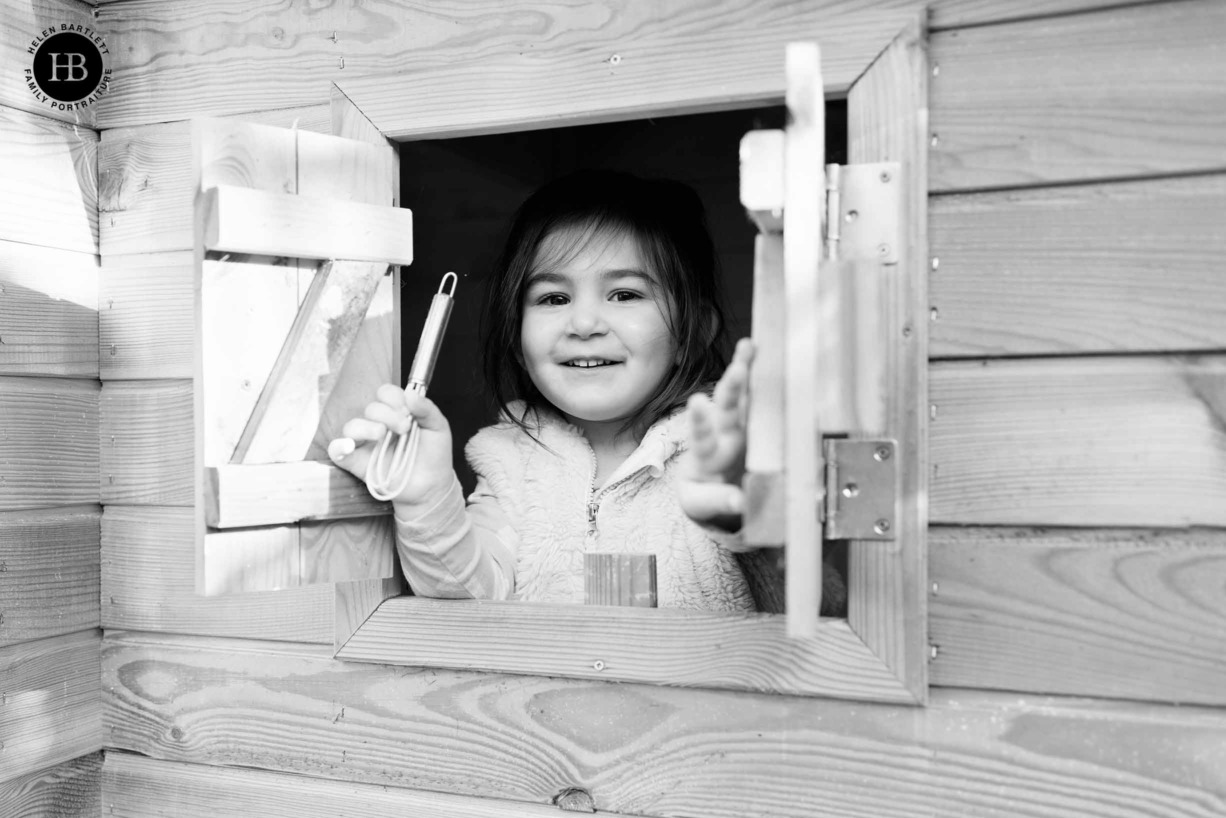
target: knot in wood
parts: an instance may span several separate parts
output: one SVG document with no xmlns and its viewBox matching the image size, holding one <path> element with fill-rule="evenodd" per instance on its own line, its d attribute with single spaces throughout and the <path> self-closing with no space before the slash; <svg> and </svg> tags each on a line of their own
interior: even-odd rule
<svg viewBox="0 0 1226 818">
<path fill-rule="evenodd" d="M 574 787 L 568 787 L 560 791 L 553 799 L 553 803 L 563 810 L 569 811 L 595 813 L 596 809 L 593 799 L 589 792 L 582 788 Z"/>
</svg>

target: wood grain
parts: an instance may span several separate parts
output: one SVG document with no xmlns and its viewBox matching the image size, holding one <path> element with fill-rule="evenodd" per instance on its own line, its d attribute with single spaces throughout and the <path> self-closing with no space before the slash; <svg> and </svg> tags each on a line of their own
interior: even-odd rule
<svg viewBox="0 0 1226 818">
<path fill-rule="evenodd" d="M 931 423 L 931 518 L 933 522 L 967 524 L 1173 527 L 1226 524 L 1226 425 L 1226 356 L 1089 358 L 943 363 L 931 366 L 931 400 L 936 417 Z"/>
<path fill-rule="evenodd" d="M 93 753 L 55 766 L 23 775 L 0 783 L 0 813 L 10 818 L 94 818 L 102 814 L 102 780 L 103 758 L 101 753 Z"/>
<path fill-rule="evenodd" d="M 1226 5 L 1207 1 L 1148 4 L 1106 13 L 1069 16 L 938 33 L 932 39 L 933 63 L 941 72 L 932 80 L 930 187 L 936 191 L 1028 186 L 1061 182 L 1226 169 L 1221 146 L 1226 137 L 1226 88 L 1218 80 L 1225 64 L 1219 46 L 1226 33 Z"/>
<path fill-rule="evenodd" d="M 390 107 L 403 121 L 445 119 L 449 125 L 484 108 L 510 117 L 523 100 L 517 93 L 534 86 L 567 117 L 589 104 L 609 110 L 620 104 L 631 117 L 645 99 L 660 100 L 672 88 L 710 98 L 727 107 L 759 93 L 765 76 L 775 101 L 783 97 L 780 57 L 788 40 L 820 37 L 832 47 L 827 69 L 831 90 L 845 90 L 901 25 L 896 11 L 878 11 L 853 0 L 834 0 L 781 6 L 762 0 L 710 4 L 687 0 L 662 9 L 601 3 L 545 6 L 524 0 L 484 8 L 455 3 L 439 9 L 417 9 L 383 0 L 355 9 L 253 9 L 237 0 L 219 0 L 195 5 L 190 14 L 172 13 L 155 1 L 102 5 L 98 20 L 117 59 L 112 91 L 99 102 L 98 121 L 102 128 L 315 104 L 323 100 L 329 82 L 334 82 L 387 134 L 384 115 Z M 406 85 L 394 81 L 412 74 L 423 91 L 421 99 L 388 105 Z M 466 75 L 478 80 L 469 96 L 455 98 L 453 84 L 437 77 Z M 372 85 L 373 94 L 354 93 L 351 78 L 379 75 Z M 918 9 L 919 2 L 894 0 L 880 5 Z M 540 105 L 540 118 L 552 119 L 556 113 Z"/>
<path fill-rule="evenodd" d="M 310 519 L 317 520 L 390 514 L 390 504 L 374 500 L 364 482 L 332 463 L 301 461 L 300 462 L 253 465 L 230 465 L 206 468 L 205 520 L 210 527 L 223 528 L 289 523 Z"/>
<path fill-rule="evenodd" d="M 786 633 L 784 617 L 761 614 L 733 616 L 677 610 L 524 604 L 515 602 L 465 601 L 401 597 L 385 602 L 337 654 L 342 659 L 414 666 L 447 667 L 502 672 L 821 695 L 864 700 L 911 702 L 910 696 L 842 620 L 821 619 L 813 639 L 792 639 Z"/>
<path fill-rule="evenodd" d="M 934 684 L 1217 705 L 1226 704 L 1226 606 L 1226 532 L 1199 530 L 1180 532 L 1133 530 L 1058 531 L 1008 528 L 934 528 L 930 533 L 931 633 L 938 652 L 931 669 Z"/>
<path fill-rule="evenodd" d="M 933 197 L 930 204 L 931 252 L 936 259 L 929 281 L 935 320 L 930 324 L 931 357 L 948 357 L 1226 349 L 1226 283 L 1217 271 L 1226 250 L 1226 231 L 1220 230 L 1221 214 L 1226 211 L 1226 174 L 1213 176 Z"/>
<path fill-rule="evenodd" d="M 89 128 L 95 125 L 96 106 L 92 105 L 73 111 L 57 111 L 44 102 L 40 102 L 26 85 L 25 70 L 32 67 L 32 56 L 29 51 L 34 39 L 47 28 L 64 24 L 82 25 L 101 31 L 87 6 L 77 0 L 31 0 L 0 7 L 0 75 L 6 79 L 0 86 L 0 106 L 17 109 Z M 109 65 L 113 55 L 104 55 L 104 65 Z"/>
<path fill-rule="evenodd" d="M 94 254 L 57 250 L 0 240 L 0 374 L 97 378 L 99 369 L 97 335 L 98 260 Z"/>
<path fill-rule="evenodd" d="M 330 644 L 332 640 L 333 593 L 327 586 L 206 598 L 196 595 L 196 568 L 192 508 L 107 506 L 102 517 L 101 613 L 103 628 L 203 634 L 249 639 L 269 639 Z"/>
<path fill-rule="evenodd" d="M 0 142 L 6 146 L 0 157 L 0 239 L 90 254 L 98 254 L 97 132 L 0 106 Z"/>
<path fill-rule="evenodd" d="M 98 326 L 100 346 L 100 375 L 103 380 L 191 378 L 193 373 L 193 265 L 191 252 L 187 250 L 118 256 L 104 256 L 100 273 L 98 301 Z"/>
<path fill-rule="evenodd" d="M 99 208 L 101 212 L 101 253 L 105 257 L 178 250 L 191 250 L 193 243 L 192 205 L 194 197 L 192 158 L 191 122 L 160 122 L 146 126 L 118 128 L 103 131 L 98 148 Z M 329 124 L 328 105 L 315 104 L 304 108 L 285 108 L 241 115 L 240 120 L 287 128 L 295 126 L 304 131 L 327 131 Z"/>
<path fill-rule="evenodd" d="M 0 783 L 98 751 L 102 748 L 102 709 L 99 696 L 101 633 L 93 629 L 68 635 L 0 647 L 0 752 Z"/>
<path fill-rule="evenodd" d="M 82 504 L 97 504 L 99 496 L 98 478 L 99 458 L 99 385 L 92 381 L 50 378 L 0 377 L 0 416 L 3 420 L 3 430 L 0 434 L 0 511 Z"/>
<path fill-rule="evenodd" d="M 880 329 L 886 340 L 885 436 L 894 439 L 899 456 L 899 493 L 894 543 L 854 542 L 849 545 L 848 619 L 853 629 L 922 702 L 927 690 L 926 538 L 928 515 L 928 415 L 927 329 L 923 316 L 927 309 L 927 167 L 928 55 L 923 16 L 915 17 L 853 87 L 848 98 L 849 162 L 899 162 L 903 170 L 899 183 L 901 211 L 897 263 L 884 265 L 884 294 L 888 319 Z"/>
<path fill-rule="evenodd" d="M 0 513 L 0 646 L 72 633 L 99 626 L 100 511 L 91 505 L 62 509 Z"/>
<path fill-rule="evenodd" d="M 258 815 L 264 818 L 475 818 L 557 818 L 559 810 L 556 806 L 458 796 L 448 794 L 328 780 L 299 775 L 161 761 L 123 753 L 109 753 L 102 771 L 102 787 L 110 815 L 120 818 L 159 818 L 171 814 L 178 818 L 216 818 L 220 815 Z"/>
<path fill-rule="evenodd" d="M 107 381 L 101 389 L 101 498 L 107 504 L 191 506 L 195 501 L 192 449 L 192 382 L 187 380 L 154 380 L 150 381 Z"/>
<path fill-rule="evenodd" d="M 1221 710 L 937 690 L 926 709 L 777 696 L 520 676 L 495 676 L 344 663 L 258 645 L 239 651 L 232 642 L 107 634 L 104 655 L 104 716 L 111 746 L 170 761 L 251 767 L 348 781 L 545 804 L 563 787 L 584 787 L 600 810 L 638 815 L 777 816 L 911 816 L 1077 818 L 1084 816 L 1214 818 L 1226 808 L 1226 715 Z"/>
</svg>

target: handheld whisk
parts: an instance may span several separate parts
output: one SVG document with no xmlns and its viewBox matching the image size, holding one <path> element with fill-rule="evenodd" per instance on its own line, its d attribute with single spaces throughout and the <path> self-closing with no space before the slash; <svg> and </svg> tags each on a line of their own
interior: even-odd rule
<svg viewBox="0 0 1226 818">
<path fill-rule="evenodd" d="M 369 462 L 365 478 L 370 492 L 377 500 L 388 501 L 400 494 L 408 484 L 416 460 L 420 435 L 420 428 L 416 419 L 411 417 L 408 432 L 399 435 L 389 429 L 376 448 Z M 410 371 L 406 390 L 425 395 L 431 379 L 451 311 L 457 279 L 455 272 L 448 272 L 443 278 L 432 301 Z M 450 290 L 444 292 L 449 280 Z"/>
</svg>

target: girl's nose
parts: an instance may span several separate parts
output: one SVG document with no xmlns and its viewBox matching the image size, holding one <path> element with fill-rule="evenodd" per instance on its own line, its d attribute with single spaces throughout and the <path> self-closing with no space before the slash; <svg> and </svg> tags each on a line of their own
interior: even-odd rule
<svg viewBox="0 0 1226 818">
<path fill-rule="evenodd" d="M 568 325 L 568 333 L 583 338 L 601 334 L 607 330 L 607 325 L 599 302 L 586 299 L 576 299 L 571 306 Z"/>
</svg>

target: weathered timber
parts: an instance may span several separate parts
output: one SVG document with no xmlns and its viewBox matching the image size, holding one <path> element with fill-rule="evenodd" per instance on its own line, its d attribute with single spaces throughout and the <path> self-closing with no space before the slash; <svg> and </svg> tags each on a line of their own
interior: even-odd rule
<svg viewBox="0 0 1226 818">
<path fill-rule="evenodd" d="M 102 380 L 133 379 L 187 379 L 193 375 L 193 264 L 191 252 L 185 250 L 122 256 L 103 256 L 98 291 L 99 370 Z"/>
<path fill-rule="evenodd" d="M 1217 81 L 1223 66 L 1220 44 L 1226 35 L 1226 6 L 1212 0 L 1195 2 L 1155 3 L 1102 13 L 1065 16 L 940 33 L 932 39 L 933 64 L 941 71 L 932 81 L 930 187 L 936 191 L 1028 186 L 1062 182 L 1225 169 L 1226 159 L 1220 147 L 1226 139 L 1226 86 Z"/>
<path fill-rule="evenodd" d="M 354 783 L 251 769 L 238 769 L 161 761 L 124 753 L 108 753 L 101 775 L 101 785 L 108 808 L 108 815 L 117 818 L 159 818 L 171 813 L 177 818 L 216 818 L 220 815 L 258 815 L 264 818 L 436 818 L 557 818 L 559 811 L 556 806 L 468 797 L 425 791 Z"/>
<path fill-rule="evenodd" d="M 897 263 L 882 266 L 887 319 L 879 329 L 888 349 L 884 436 L 894 439 L 899 457 L 899 496 L 893 543 L 854 541 L 849 548 L 848 619 L 853 629 L 887 665 L 896 670 L 905 684 L 922 700 L 927 689 L 926 538 L 928 514 L 927 342 L 927 240 L 928 85 L 930 73 L 923 16 L 913 19 L 851 89 L 848 100 L 849 163 L 899 162 L 902 168 Z"/>
<path fill-rule="evenodd" d="M 0 374 L 97 378 L 99 369 L 97 337 L 98 260 L 94 254 L 51 249 L 9 241 L 0 241 Z"/>
<path fill-rule="evenodd" d="M 1226 704 L 1226 601 L 1220 592 L 1226 580 L 1226 531 L 1097 530 L 1093 531 L 938 527 L 930 531 L 931 637 L 938 650 L 931 671 L 934 684 L 1218 705 Z"/>
<path fill-rule="evenodd" d="M 1226 232 L 1219 227 L 1226 208 L 1226 174 L 1197 177 L 933 197 L 929 210 L 933 264 L 930 280 L 932 315 L 930 356 L 948 357 L 1226 349 L 1226 282 L 1217 270 L 1226 251 Z"/>
<path fill-rule="evenodd" d="M 145 126 L 103 130 L 98 148 L 99 206 L 101 213 L 100 238 L 104 263 L 112 256 L 192 249 L 193 243 L 192 205 L 194 196 L 192 165 L 191 122 L 164 122 Z M 273 126 L 296 127 L 302 131 L 327 131 L 329 108 L 317 100 L 311 107 L 273 110 L 241 115 L 242 120 Z"/>
<path fill-rule="evenodd" d="M 0 441 L 0 511 L 98 503 L 99 440 L 99 385 L 93 381 L 50 378 L 0 377 L 0 413 L 4 431 Z"/>
<path fill-rule="evenodd" d="M 93 753 L 54 766 L 19 776 L 11 780 L 0 782 L 0 813 L 9 818 L 95 818 L 102 814 L 102 782 L 103 762 L 102 753 Z"/>
<path fill-rule="evenodd" d="M 598 810 L 643 815 L 886 816 L 890 818 L 928 814 L 972 818 L 992 813 L 1031 818 L 1080 818 L 1088 814 L 1127 818 L 1215 818 L 1226 809 L 1226 715 L 1221 710 L 938 690 L 924 709 L 775 696 L 521 676 L 495 676 L 345 663 L 255 644 L 237 651 L 233 642 L 107 634 L 103 662 L 104 718 L 111 746 L 170 761 L 254 767 L 348 781 L 546 804 L 565 786 L 590 791 Z"/>
<path fill-rule="evenodd" d="M 282 591 L 213 597 L 197 596 L 193 508 L 107 506 L 102 517 L 101 616 L 104 628 L 201 634 L 249 639 L 268 639 L 331 644 L 333 636 L 333 596 L 331 588 L 323 585 Z"/>
<path fill-rule="evenodd" d="M 96 506 L 77 506 L 69 508 L 0 513 L 0 646 L 72 633 L 99 627 L 100 513 Z"/>
<path fill-rule="evenodd" d="M 1226 356 L 1049 359 L 942 363 L 931 366 L 931 520 L 941 523 L 967 524 L 1172 527 L 1226 524 L 1226 425 Z"/>
<path fill-rule="evenodd" d="M 0 751 L 0 781 L 6 781 L 98 751 L 102 746 L 102 709 L 99 695 L 101 634 L 96 628 L 72 634 L 0 647 L 0 735 L 4 738 Z"/>
<path fill-rule="evenodd" d="M 814 637 L 802 640 L 787 636 L 783 617 L 760 613 L 735 616 L 667 609 L 658 610 L 570 605 L 527 605 L 516 602 L 465 601 L 402 597 L 384 602 L 337 655 L 342 659 L 413 666 L 447 667 L 502 672 L 794 693 L 910 703 L 911 696 L 841 619 L 822 619 L 816 624 Z"/>
<path fill-rule="evenodd" d="M 90 254 L 98 253 L 97 132 L 44 117 L 0 106 L 0 143 L 6 146 L 0 156 L 0 178 L 3 182 L 3 193 L 0 197 L 0 239 Z M 22 75 L 14 71 L 12 85 Z"/>
</svg>

